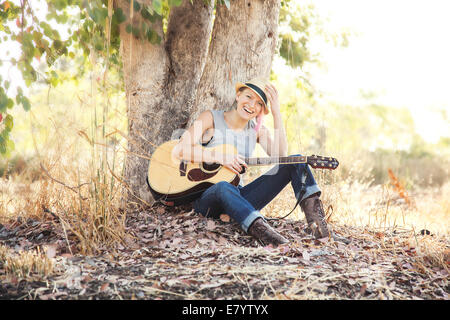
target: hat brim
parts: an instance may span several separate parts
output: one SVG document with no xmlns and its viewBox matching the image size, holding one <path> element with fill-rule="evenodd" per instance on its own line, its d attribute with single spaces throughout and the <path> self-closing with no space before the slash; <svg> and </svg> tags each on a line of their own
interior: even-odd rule
<svg viewBox="0 0 450 320">
<path fill-rule="evenodd" d="M 248 85 L 244 83 L 238 82 L 236 85 L 236 92 L 237 92 L 243 87 L 245 87 L 253 91 L 262 101 L 264 105 L 264 114 L 266 114 L 267 115 L 270 111 L 268 104 L 265 102 L 263 97 L 256 91 L 252 88 L 248 86 Z"/>
</svg>

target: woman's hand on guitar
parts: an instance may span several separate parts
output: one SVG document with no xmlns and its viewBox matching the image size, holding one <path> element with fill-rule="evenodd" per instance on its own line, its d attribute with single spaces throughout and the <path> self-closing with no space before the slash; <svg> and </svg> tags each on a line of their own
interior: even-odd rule
<svg viewBox="0 0 450 320">
<path fill-rule="evenodd" d="M 248 167 L 246 163 L 245 163 L 244 159 L 241 155 L 237 154 L 238 155 L 230 154 L 221 154 L 217 157 L 217 161 L 225 167 L 226 167 L 232 171 L 236 174 L 240 174 L 243 170 L 243 166 L 246 170 Z"/>
</svg>

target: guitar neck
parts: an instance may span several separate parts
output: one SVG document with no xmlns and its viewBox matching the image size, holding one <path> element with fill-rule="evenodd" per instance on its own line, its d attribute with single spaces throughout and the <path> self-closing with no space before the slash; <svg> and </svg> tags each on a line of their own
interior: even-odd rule
<svg viewBox="0 0 450 320">
<path fill-rule="evenodd" d="M 265 157 L 261 158 L 259 157 L 249 158 L 245 158 L 245 162 L 250 166 L 266 165 L 277 164 L 283 164 L 302 163 L 306 163 L 307 161 L 307 157 L 305 156 L 291 156 L 287 157 Z"/>
</svg>

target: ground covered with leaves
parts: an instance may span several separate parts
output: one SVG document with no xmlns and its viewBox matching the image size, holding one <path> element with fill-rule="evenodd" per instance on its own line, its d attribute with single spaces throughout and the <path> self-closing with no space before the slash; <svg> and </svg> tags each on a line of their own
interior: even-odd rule
<svg viewBox="0 0 450 320">
<path fill-rule="evenodd" d="M 155 207 L 150 210 L 129 214 L 127 218 L 127 235 L 123 243 L 114 250 L 107 250 L 95 256 L 77 254 L 77 246 L 70 234 L 55 220 L 17 220 L 0 226 L 0 299 L 164 299 L 239 299 L 405 299 L 448 300 L 450 288 L 448 284 L 449 246 L 448 239 L 429 234 L 399 229 L 375 230 L 331 224 L 335 233 L 348 239 L 350 243 L 330 239 L 314 240 L 304 232 L 304 222 L 287 219 L 269 222 L 281 233 L 290 240 L 289 244 L 274 248 L 260 244 L 223 216 L 221 220 L 206 219 L 187 208 L 168 209 L 164 207 Z M 22 252 L 36 252 L 27 256 Z M 33 265 L 28 260 L 35 260 Z"/>
</svg>

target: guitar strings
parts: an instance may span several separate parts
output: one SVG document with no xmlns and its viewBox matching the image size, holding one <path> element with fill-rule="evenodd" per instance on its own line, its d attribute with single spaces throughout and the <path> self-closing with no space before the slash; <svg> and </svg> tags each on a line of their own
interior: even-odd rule
<svg viewBox="0 0 450 320">
<path fill-rule="evenodd" d="M 275 163 L 263 163 L 259 162 L 255 163 L 249 163 L 254 161 L 258 161 L 259 158 L 245 158 L 247 164 L 253 166 L 269 166 L 273 164 L 277 165 L 278 164 L 290 164 L 307 163 L 307 160 L 289 161 L 283 161 Z M 173 166 L 161 161 L 155 160 L 157 159 L 151 159 L 149 160 L 165 165 L 170 168 L 177 168 L 177 165 Z M 276 157 L 269 157 L 265 158 L 262 158 L 271 161 L 276 159 Z M 169 150 L 165 149 L 161 149 L 159 150 L 164 151 L 171 154 L 172 150 L 172 149 Z M 305 157 L 306 159 L 309 157 L 305 156 L 301 156 L 299 157 Z M 202 162 L 200 163 L 204 163 L 206 162 Z"/>
</svg>

